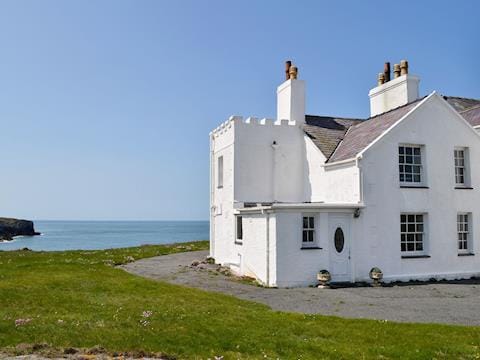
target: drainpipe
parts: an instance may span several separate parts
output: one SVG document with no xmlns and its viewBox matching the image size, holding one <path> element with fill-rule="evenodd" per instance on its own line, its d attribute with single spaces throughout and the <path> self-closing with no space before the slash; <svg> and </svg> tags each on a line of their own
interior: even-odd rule
<svg viewBox="0 0 480 360">
<path fill-rule="evenodd" d="M 270 284 L 270 273 L 269 275 L 270 267 L 270 242 L 269 229 L 270 213 L 266 211 L 266 284 L 269 288 Z"/>
<path fill-rule="evenodd" d="M 349 253 L 351 272 L 351 279 L 354 283 L 356 279 L 355 262 L 355 257 L 353 256 L 355 247 L 353 236 L 354 232 L 355 233 L 353 228 L 355 225 L 353 220 L 350 227 L 350 255 Z M 358 156 L 356 160 L 356 165 L 358 169 L 359 173 L 359 203 L 363 204 L 364 195 L 363 194 L 363 184 L 364 184 L 362 167 L 361 166 L 361 162 L 362 156 Z"/>
<path fill-rule="evenodd" d="M 363 190 L 363 184 L 364 184 L 362 167 L 361 166 L 360 161 L 362 158 L 360 155 L 356 160 L 356 165 L 359 170 L 359 203 L 363 204 L 364 197 Z"/>
</svg>

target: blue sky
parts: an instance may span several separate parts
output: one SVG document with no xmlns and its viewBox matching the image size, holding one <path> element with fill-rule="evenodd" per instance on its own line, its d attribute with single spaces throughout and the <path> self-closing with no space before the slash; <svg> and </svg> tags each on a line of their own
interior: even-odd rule
<svg viewBox="0 0 480 360">
<path fill-rule="evenodd" d="M 422 95 L 433 90 L 450 95 L 480 98 L 479 2 L 473 1 L 334 1 L 141 1 L 25 1 L 0 1 L 0 215 L 37 219 L 208 219 L 208 132 L 231 115 L 275 117 L 275 89 L 283 79 L 284 60 L 291 59 L 299 68 L 299 77 L 307 81 L 307 112 L 311 114 L 366 117 L 369 111 L 368 90 L 375 85 L 377 72 L 382 71 L 384 61 L 397 62 L 404 58 L 409 60 L 411 72 L 420 76 Z"/>
</svg>

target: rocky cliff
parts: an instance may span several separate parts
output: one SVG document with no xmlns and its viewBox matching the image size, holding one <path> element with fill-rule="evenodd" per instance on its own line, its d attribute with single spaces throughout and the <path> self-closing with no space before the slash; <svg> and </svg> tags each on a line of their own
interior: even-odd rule
<svg viewBox="0 0 480 360">
<path fill-rule="evenodd" d="M 12 240 L 16 236 L 29 236 L 40 235 L 40 233 L 36 232 L 34 228 L 34 225 L 32 221 L 15 219 L 9 218 L 0 218 L 0 241 L 5 241 Z"/>
</svg>

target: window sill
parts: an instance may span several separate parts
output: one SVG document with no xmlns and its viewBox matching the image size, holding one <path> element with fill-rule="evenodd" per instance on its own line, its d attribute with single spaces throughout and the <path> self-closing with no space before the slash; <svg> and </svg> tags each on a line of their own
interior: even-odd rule
<svg viewBox="0 0 480 360">
<path fill-rule="evenodd" d="M 461 256 L 459 257 L 464 256 L 473 256 L 476 254 L 472 253 L 458 253 L 458 256 Z"/>
<path fill-rule="evenodd" d="M 237 240 L 233 243 L 236 245 L 243 245 L 243 241 L 239 241 Z"/>
<path fill-rule="evenodd" d="M 423 258 L 429 258 L 432 256 L 428 255 L 402 255 L 401 258 L 404 259 Z"/>
<path fill-rule="evenodd" d="M 321 247 L 307 246 L 303 246 L 299 249 L 304 250 L 319 250 L 323 249 Z"/>
<path fill-rule="evenodd" d="M 424 189 L 429 189 L 429 187 L 428 186 L 414 185 L 400 185 L 400 188 L 407 188 Z"/>
<path fill-rule="evenodd" d="M 462 190 L 471 190 L 475 189 L 473 187 L 461 186 L 455 186 L 455 189 Z"/>
<path fill-rule="evenodd" d="M 217 189 L 222 189 L 224 187 L 222 186 L 217 186 Z"/>
</svg>

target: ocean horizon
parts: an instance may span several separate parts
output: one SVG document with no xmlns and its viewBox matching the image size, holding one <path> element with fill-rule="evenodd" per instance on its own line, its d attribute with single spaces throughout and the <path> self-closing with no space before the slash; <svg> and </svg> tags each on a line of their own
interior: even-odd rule
<svg viewBox="0 0 480 360">
<path fill-rule="evenodd" d="M 91 221 L 85 220 L 34 220 L 36 231 L 42 234 L 37 236 L 20 236 L 11 241 L 0 243 L 0 251 L 15 250 L 26 248 L 36 251 L 92 250 L 138 246 L 150 244 L 163 244 L 205 240 L 209 240 L 209 221 L 165 221 L 143 220 L 117 221 L 95 220 Z"/>
</svg>

